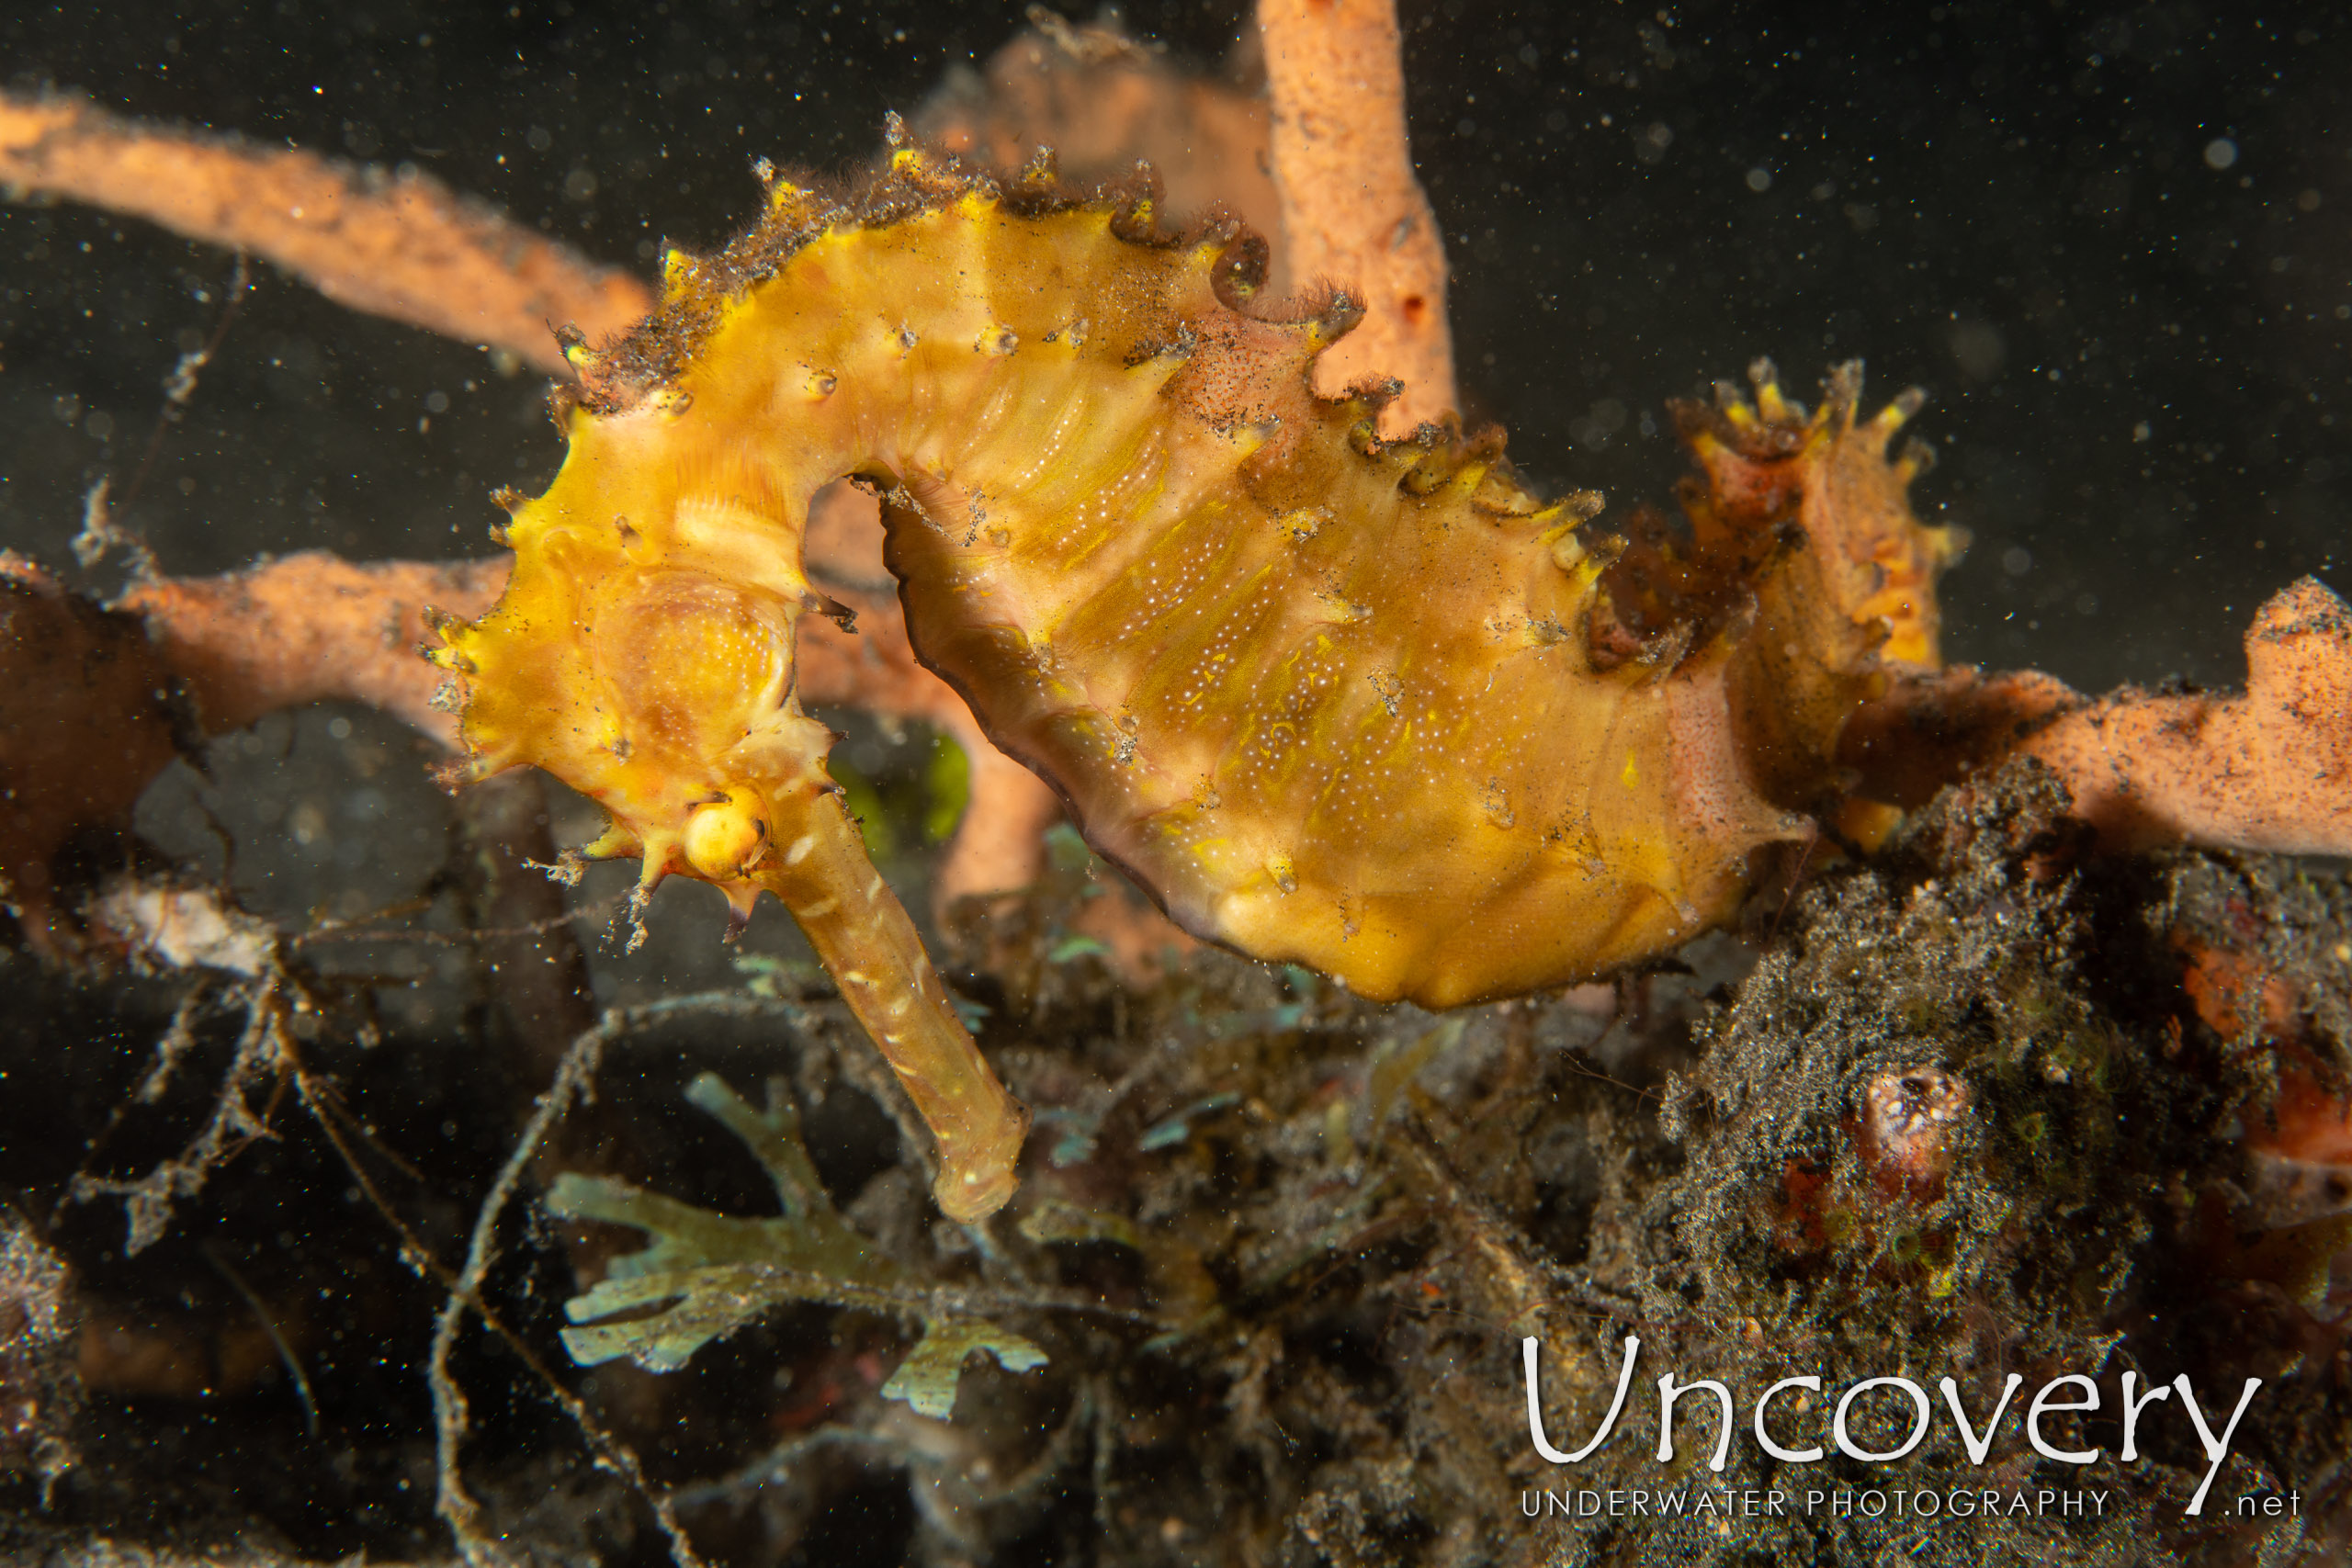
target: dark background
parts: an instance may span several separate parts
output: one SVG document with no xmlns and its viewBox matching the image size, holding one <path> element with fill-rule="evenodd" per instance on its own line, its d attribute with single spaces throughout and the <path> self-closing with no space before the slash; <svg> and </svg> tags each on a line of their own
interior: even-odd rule
<svg viewBox="0 0 2352 1568">
<path fill-rule="evenodd" d="M 1964 523 L 1976 543 L 1946 583 L 1955 658 L 2045 667 L 2078 684 L 2239 678 L 2238 637 L 2262 596 L 2304 571 L 2334 572 L 2352 507 L 2352 130 L 2344 114 L 2352 57 L 2340 8 L 2162 4 L 1493 7 L 1406 4 L 1414 142 L 1451 248 L 1464 396 L 1541 483 L 1663 499 L 1681 467 L 1659 411 L 1769 353 L 1801 393 L 1832 360 L 1865 356 L 1874 400 L 1916 381 L 1932 395 L 1919 429 L 1943 458 L 1917 491 L 1922 513 Z M 112 109 L 424 169 L 604 258 L 646 267 L 662 239 L 712 245 L 752 210 L 751 159 L 843 169 L 871 156 L 886 109 L 913 110 L 952 71 L 974 69 L 1025 23 L 1012 4 L 456 6 L 277 4 L 18 7 L 0 19 L 0 61 L 16 83 L 81 90 Z M 502 376 L 482 352 L 339 310 L 266 268 L 194 400 L 124 509 L 175 571 L 230 569 L 263 551 L 326 545 L 359 557 L 485 552 L 493 484 L 539 485 L 560 457 L 532 375 Z M 216 326 L 231 261 L 224 254 L 83 209 L 0 204 L 0 541 L 62 567 L 94 478 L 130 490 L 175 359 Z M 359 714 L 298 719 L 215 750 L 216 788 L 184 776 L 141 823 L 180 854 L 211 855 L 210 810 L 258 855 L 308 856 L 350 904 L 398 896 L 435 810 L 404 733 Z M 1207 69 L 1225 57 L 1244 14 L 1227 3 L 1133 5 L 1125 25 Z M 332 778 L 247 810 L 237 768 L 263 776 L 311 750 Z"/>
</svg>

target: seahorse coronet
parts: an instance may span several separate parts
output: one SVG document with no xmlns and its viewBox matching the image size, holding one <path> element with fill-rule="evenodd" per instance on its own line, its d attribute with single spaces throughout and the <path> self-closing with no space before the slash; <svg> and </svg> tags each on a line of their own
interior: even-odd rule
<svg viewBox="0 0 2352 1568">
<path fill-rule="evenodd" d="M 960 692 L 990 738 L 1057 786 L 1086 836 L 1193 932 L 1259 957 L 1313 965 L 1369 998 L 1447 1006 L 1576 981 L 1668 949 L 1737 908 L 1757 850 L 1801 834 L 1839 721 L 1885 657 L 1933 660 L 1932 579 L 1942 547 L 1910 516 L 1884 419 L 1855 426 L 1860 371 L 1839 374 L 1809 418 L 1759 366 L 1755 399 L 1677 415 L 1705 477 L 1688 560 L 1663 550 L 1626 658 L 1610 652 L 1625 538 L 1591 530 L 1597 496 L 1541 501 L 1504 460 L 1501 434 L 1438 426 L 1385 442 L 1373 423 L 1390 386 L 1317 399 L 1312 363 L 1362 312 L 1343 293 L 1282 313 L 1254 308 L 1264 247 L 1229 220 L 1171 234 L 1153 187 L 1078 197 L 1037 163 L 1003 186 L 899 139 L 869 186 L 830 195 L 769 171 L 762 217 L 721 253 L 668 259 L 660 310 L 629 339 L 574 356 L 579 378 L 558 410 L 570 451 L 546 493 L 511 507 L 512 581 L 479 623 L 445 626 L 438 660 L 467 684 L 462 732 L 479 773 L 531 763 L 604 805 L 614 826 L 591 852 L 642 855 L 644 886 L 678 874 L 718 886 L 739 927 L 762 888 L 790 908 L 941 1138 L 941 1202 L 965 1218 L 1003 1201 L 1025 1119 L 980 1063 L 824 773 L 831 735 L 800 710 L 791 677 L 797 618 L 826 604 L 806 580 L 801 535 L 817 488 L 852 476 L 885 496 L 886 547 L 916 654 Z M 1700 589 L 1739 613 L 1702 614 Z"/>
</svg>

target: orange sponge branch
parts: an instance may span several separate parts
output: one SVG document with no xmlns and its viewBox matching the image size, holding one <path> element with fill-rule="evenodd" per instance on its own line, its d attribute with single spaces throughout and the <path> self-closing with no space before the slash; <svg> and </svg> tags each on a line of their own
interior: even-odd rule
<svg viewBox="0 0 2352 1568">
<path fill-rule="evenodd" d="M 2073 795 L 2075 813 L 2098 829 L 2103 847 L 2127 852 L 2182 841 L 2275 852 L 2352 855 L 2352 608 L 2316 579 L 2305 578 L 2267 601 L 2246 634 L 2249 682 L 2244 694 L 2164 694 L 2129 688 L 2093 701 L 2035 671 L 1988 676 L 1971 669 L 1899 685 L 1859 714 L 1845 734 L 1840 757 L 1859 773 L 1861 792 L 1906 805 L 1921 803 L 1945 782 L 2016 755 L 2033 756 L 2052 769 Z"/>
<path fill-rule="evenodd" d="M 1396 438 L 1449 417 L 1455 408 L 1454 370 L 1447 306 L 1447 266 L 1442 232 L 1417 177 L 1408 142 L 1400 35 L 1394 0 L 1261 0 L 1256 16 L 1264 42 L 1272 122 L 1270 150 L 1282 205 L 1283 240 L 1290 276 L 1300 284 L 1327 280 L 1360 296 L 1366 317 L 1351 337 L 1324 356 L 1316 368 L 1316 387 L 1326 397 L 1358 384 L 1394 377 L 1404 389 L 1381 416 L 1382 434 Z"/>
<path fill-rule="evenodd" d="M 650 308 L 650 295 L 636 277 L 595 264 L 418 174 L 355 168 L 304 152 L 123 119 L 73 97 L 0 93 L 0 188 L 74 200 L 151 220 L 180 234 L 263 256 L 341 304 L 468 342 L 501 347 L 542 370 L 561 375 L 565 367 L 549 328 L 571 323 L 594 340 L 623 333 Z"/>
</svg>

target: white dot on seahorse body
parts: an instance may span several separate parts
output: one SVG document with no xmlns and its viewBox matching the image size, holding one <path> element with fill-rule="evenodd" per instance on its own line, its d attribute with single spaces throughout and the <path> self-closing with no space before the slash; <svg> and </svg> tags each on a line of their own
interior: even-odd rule
<svg viewBox="0 0 2352 1568">
<path fill-rule="evenodd" d="M 816 843 L 815 835 L 803 835 L 791 845 L 785 857 L 786 865 L 797 865 L 814 850 Z"/>
</svg>

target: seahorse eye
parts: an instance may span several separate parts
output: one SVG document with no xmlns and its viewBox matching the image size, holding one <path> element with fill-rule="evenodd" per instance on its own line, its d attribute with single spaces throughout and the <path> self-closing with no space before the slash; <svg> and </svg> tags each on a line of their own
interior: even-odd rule
<svg viewBox="0 0 2352 1568">
<path fill-rule="evenodd" d="M 715 883 L 740 880 L 763 856 L 770 840 L 770 829 L 755 793 L 740 787 L 723 799 L 695 807 L 688 818 L 683 837 L 683 851 L 696 874 Z"/>
<path fill-rule="evenodd" d="M 672 570 L 623 582 L 596 610 L 591 634 L 594 664 L 633 746 L 651 745 L 683 756 L 709 761 L 743 738 L 756 716 L 773 709 L 781 698 L 789 666 L 789 640 L 781 616 L 749 592 L 697 572 Z"/>
</svg>

